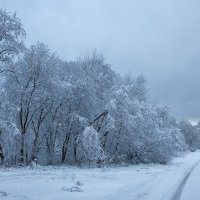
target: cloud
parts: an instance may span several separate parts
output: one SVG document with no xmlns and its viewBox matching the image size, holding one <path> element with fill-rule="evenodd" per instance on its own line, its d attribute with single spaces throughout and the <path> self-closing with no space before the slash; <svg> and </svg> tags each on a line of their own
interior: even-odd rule
<svg viewBox="0 0 200 200">
<path fill-rule="evenodd" d="M 175 115 L 193 119 L 200 118 L 200 93 L 198 92 L 200 68 L 200 25 L 199 0 L 143 0 L 139 1 L 133 0 L 58 0 L 45 0 L 41 1 L 37 0 L 23 0 L 19 1 L 11 0 L 2 0 L 2 5 L 11 11 L 17 11 L 18 15 L 21 19 L 27 32 L 27 44 L 34 43 L 39 40 L 45 42 L 63 58 L 68 59 L 74 59 L 81 54 L 86 53 L 95 48 L 104 54 L 108 62 L 112 64 L 112 68 L 123 74 L 130 71 L 134 74 L 144 74 L 148 79 L 148 85 L 152 97 L 173 107 Z"/>
</svg>

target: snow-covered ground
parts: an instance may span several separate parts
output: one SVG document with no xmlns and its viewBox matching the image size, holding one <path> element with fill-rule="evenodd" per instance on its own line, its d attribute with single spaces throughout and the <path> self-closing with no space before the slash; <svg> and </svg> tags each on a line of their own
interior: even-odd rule
<svg viewBox="0 0 200 200">
<path fill-rule="evenodd" d="M 161 165 L 142 165 L 113 168 L 83 169 L 72 167 L 36 167 L 35 169 L 25 168 L 18 168 L 0 169 L 0 200 L 81 200 L 158 200 L 172 200 L 176 194 L 178 189 L 185 178 L 192 169 L 200 160 L 200 152 L 195 152 L 186 155 L 180 158 L 176 158 L 171 164 L 165 166 Z"/>
<path fill-rule="evenodd" d="M 196 167 L 191 174 L 186 183 L 182 194 L 180 199 L 183 200 L 199 200 L 200 198 L 200 164 L 196 166 Z"/>
</svg>

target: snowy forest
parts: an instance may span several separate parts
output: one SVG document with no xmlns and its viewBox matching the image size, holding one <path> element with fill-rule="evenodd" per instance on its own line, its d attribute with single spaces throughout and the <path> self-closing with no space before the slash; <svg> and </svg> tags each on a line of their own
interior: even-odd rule
<svg viewBox="0 0 200 200">
<path fill-rule="evenodd" d="M 187 151 L 194 151 L 200 148 L 200 125 L 193 126 L 188 120 L 179 120 L 172 116 L 167 106 L 163 106 L 150 100 L 146 86 L 146 79 L 141 75 L 136 77 L 128 73 L 125 77 L 117 73 L 106 63 L 103 56 L 94 51 L 88 55 L 80 57 L 74 61 L 67 61 L 60 58 L 44 44 L 39 42 L 28 47 L 25 44 L 26 33 L 18 16 L 0 8 L 0 115 L 0 165 L 9 166 L 27 166 L 34 162 L 40 165 L 60 165 L 64 164 L 82 166 L 101 166 L 107 164 L 121 164 L 156 163 L 167 164 L 170 159 Z"/>
</svg>

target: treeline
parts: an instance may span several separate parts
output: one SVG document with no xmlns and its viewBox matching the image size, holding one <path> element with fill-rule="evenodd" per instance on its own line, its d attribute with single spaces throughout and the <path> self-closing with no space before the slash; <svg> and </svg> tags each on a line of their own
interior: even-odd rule
<svg viewBox="0 0 200 200">
<path fill-rule="evenodd" d="M 147 96 L 146 87 L 146 79 L 142 76 L 134 77 L 130 75 L 123 77 L 113 71 L 105 62 L 103 57 L 94 51 L 91 55 L 83 57 L 75 61 L 64 61 L 50 51 L 44 43 L 38 43 L 27 48 L 24 44 L 25 32 L 19 19 L 1 8 L 0 13 L 0 126 L 0 165 L 28 165 L 33 162 L 44 165 L 68 164 L 73 165 L 100 165 L 104 163 L 166 163 L 173 157 L 184 151 L 191 150 L 193 151 L 200 147 L 200 132 L 198 126 L 194 127 L 187 121 L 178 122 L 175 118 L 170 115 L 168 108 L 150 102 Z"/>
</svg>

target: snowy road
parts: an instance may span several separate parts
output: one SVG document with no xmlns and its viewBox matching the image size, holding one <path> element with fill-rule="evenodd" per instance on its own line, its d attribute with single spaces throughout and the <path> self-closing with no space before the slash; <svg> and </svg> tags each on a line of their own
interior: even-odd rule
<svg viewBox="0 0 200 200">
<path fill-rule="evenodd" d="M 81 169 L 73 167 L 38 167 L 34 170 L 25 168 L 20 168 L 0 169 L 0 200 L 79 200 L 156 200 L 172 200 L 180 189 L 180 186 L 183 182 L 188 174 L 200 159 L 200 152 L 196 152 L 174 160 L 171 164 L 165 166 L 159 165 L 141 165 L 125 167 L 104 169 Z M 188 200 L 187 197 L 181 200 Z M 195 172 L 197 168 L 193 172 L 199 174 Z M 198 165 L 199 170 L 200 172 L 200 168 Z M 189 183 L 189 178 L 187 183 Z"/>
<path fill-rule="evenodd" d="M 193 179 L 191 182 L 191 175 L 193 178 L 194 174 L 193 176 L 194 171 L 193 173 L 194 169 L 196 172 L 196 168 L 198 168 L 200 162 L 198 162 L 191 168 L 190 172 L 189 170 L 188 172 L 180 183 L 175 193 L 174 194 L 174 195 L 171 200 L 175 200 L 188 199 L 188 197 L 184 197 L 183 198 L 183 194 L 185 196 L 185 190 L 187 191 L 189 187 L 189 188 L 189 192 L 191 193 L 186 192 L 187 196 L 189 196 L 188 194 L 196 192 L 193 189 L 193 187 L 190 187 L 188 186 L 192 186 L 193 184 Z M 188 179 L 190 180 L 188 184 Z M 200 170 L 197 171 L 200 172 Z M 187 188 L 186 186 L 187 184 Z M 193 198 L 191 199 L 193 200 Z"/>
<path fill-rule="evenodd" d="M 199 200 L 200 198 L 200 164 L 198 164 L 194 169 L 190 175 L 186 183 L 180 198 L 180 200 Z"/>
</svg>

